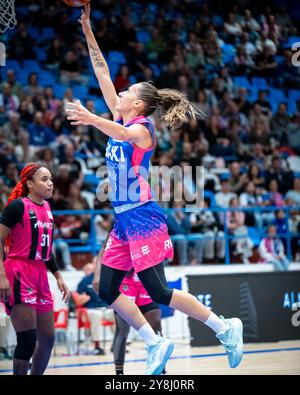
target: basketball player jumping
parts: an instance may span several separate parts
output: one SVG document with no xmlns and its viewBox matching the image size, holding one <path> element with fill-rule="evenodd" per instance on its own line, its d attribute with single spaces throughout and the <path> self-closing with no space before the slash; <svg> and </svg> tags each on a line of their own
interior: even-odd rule
<svg viewBox="0 0 300 395">
<path fill-rule="evenodd" d="M 151 190 L 147 179 L 150 161 L 155 145 L 155 133 L 152 121 L 147 117 L 158 109 L 163 113 L 163 118 L 171 130 L 180 127 L 187 117 L 195 117 L 195 110 L 189 101 L 178 91 L 167 89 L 156 89 L 151 83 L 143 82 L 132 85 L 128 90 L 117 95 L 110 77 L 109 69 L 93 35 L 90 22 L 90 7 L 86 6 L 80 20 L 88 45 L 95 73 L 107 104 L 113 114 L 114 122 L 91 113 L 78 102 L 68 104 L 67 117 L 73 125 L 92 125 L 110 137 L 107 145 L 106 160 L 112 191 L 112 202 L 116 215 L 116 221 L 105 248 L 101 269 L 99 294 L 129 325 L 134 326 L 147 345 L 146 374 L 160 374 L 172 352 L 174 347 L 172 342 L 157 335 L 134 302 L 121 293 L 119 288 L 127 272 L 133 267 L 151 298 L 156 303 L 168 305 L 209 326 L 226 349 L 230 367 L 235 368 L 241 362 L 243 351 L 242 322 L 237 318 L 226 319 L 220 318 L 202 304 L 191 294 L 175 289 L 168 288 L 165 276 L 163 261 L 173 256 L 173 248 L 168 232 L 164 213 L 158 204 L 151 200 Z"/>
</svg>

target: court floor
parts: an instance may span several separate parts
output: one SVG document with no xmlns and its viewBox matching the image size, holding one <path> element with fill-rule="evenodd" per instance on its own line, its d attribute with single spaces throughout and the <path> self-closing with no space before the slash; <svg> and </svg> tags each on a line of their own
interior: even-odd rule
<svg viewBox="0 0 300 395">
<path fill-rule="evenodd" d="M 238 374 L 249 375 L 253 374 L 258 375 L 300 375 L 300 340 L 272 343 L 246 344 L 244 356 L 242 363 L 237 369 L 230 369 L 227 364 L 227 357 L 222 346 L 204 347 L 195 347 L 191 348 L 185 341 L 175 341 L 175 349 L 167 365 L 167 374 L 174 375 L 207 375 Z M 62 355 L 65 349 L 60 347 L 57 351 L 58 355 L 51 358 L 46 374 L 51 375 L 114 375 L 114 368 L 112 354 L 110 351 L 110 344 L 106 344 L 106 355 L 102 356 L 87 355 L 71 356 Z M 142 375 L 145 367 L 144 358 L 144 344 L 138 341 L 135 341 L 128 346 L 129 351 L 126 355 L 125 374 L 132 375 Z M 12 361 L 3 359 L 0 363 L 0 375 L 8 375 L 12 374 Z"/>
</svg>

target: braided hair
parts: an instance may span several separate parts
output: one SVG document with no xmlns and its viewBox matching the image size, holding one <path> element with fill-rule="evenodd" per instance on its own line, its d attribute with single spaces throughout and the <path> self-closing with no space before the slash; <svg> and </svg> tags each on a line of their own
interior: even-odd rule
<svg viewBox="0 0 300 395">
<path fill-rule="evenodd" d="M 30 163 L 32 164 L 29 164 L 23 168 L 20 174 L 20 180 L 16 185 L 12 191 L 8 199 L 6 206 L 7 206 L 13 201 L 21 197 L 23 197 L 27 196 L 29 192 L 27 184 L 27 181 L 32 179 L 32 178 L 40 168 L 44 167 L 43 165 L 34 163 Z M 8 236 L 5 242 L 6 248 L 9 249 L 10 247 L 10 236 Z"/>
</svg>

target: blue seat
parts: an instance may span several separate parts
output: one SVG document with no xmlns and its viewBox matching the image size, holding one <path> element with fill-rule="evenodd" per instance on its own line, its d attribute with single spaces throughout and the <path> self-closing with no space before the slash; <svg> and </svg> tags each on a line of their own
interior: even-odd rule
<svg viewBox="0 0 300 395">
<path fill-rule="evenodd" d="M 269 89 L 269 86 L 265 78 L 259 77 L 253 77 L 252 82 L 252 84 L 253 86 L 258 88 L 259 89 Z"/>
<path fill-rule="evenodd" d="M 150 67 L 152 70 L 155 77 L 159 77 L 161 73 L 161 69 L 154 63 L 152 63 L 151 62 Z"/>
<path fill-rule="evenodd" d="M 271 101 L 273 100 L 285 102 L 287 101 L 287 98 L 282 90 L 278 89 L 274 89 L 270 88 L 270 97 Z"/>
<path fill-rule="evenodd" d="M 295 101 L 293 100 L 289 100 L 288 103 L 288 113 L 289 115 L 293 115 L 295 114 L 297 110 L 297 106 Z"/>
<path fill-rule="evenodd" d="M 55 79 L 52 73 L 46 70 L 41 70 L 38 75 L 39 86 L 40 85 L 43 87 L 50 85 L 54 86 L 56 83 Z"/>
<path fill-rule="evenodd" d="M 87 99 L 88 95 L 88 88 L 86 86 L 80 85 L 75 85 L 73 88 L 73 95 L 75 99 L 78 99 L 82 101 Z"/>
<path fill-rule="evenodd" d="M 61 99 L 64 97 L 65 92 L 68 88 L 68 86 L 66 85 L 60 84 L 56 84 L 53 86 L 53 90 L 56 98 Z"/>
<path fill-rule="evenodd" d="M 16 77 L 18 82 L 22 85 L 27 85 L 28 83 L 28 78 L 29 74 L 33 71 L 30 69 L 25 69 L 25 68 L 23 69 L 18 71 Z"/>
<path fill-rule="evenodd" d="M 107 62 L 110 73 L 112 79 L 113 81 L 119 71 L 120 65 L 120 64 L 110 60 L 109 58 Z"/>
<path fill-rule="evenodd" d="M 55 36 L 55 30 L 51 27 L 44 27 L 42 30 L 42 38 L 47 39 L 53 39 Z"/>
<path fill-rule="evenodd" d="M 5 66 L 8 71 L 10 69 L 16 72 L 18 72 L 19 71 L 21 67 L 20 68 L 20 63 L 16 60 L 11 59 L 7 59 L 6 62 L 6 66 Z"/>
<path fill-rule="evenodd" d="M 109 51 L 108 56 L 110 62 L 113 62 L 118 64 L 118 65 L 122 64 L 126 64 L 127 62 L 126 58 L 123 52 L 119 51 Z"/>
<path fill-rule="evenodd" d="M 30 69 L 32 73 L 33 72 L 39 72 L 41 68 L 39 63 L 38 62 L 34 60 L 27 59 L 23 61 L 23 68 Z"/>
<path fill-rule="evenodd" d="M 47 59 L 47 55 L 46 51 L 42 48 L 39 48 L 38 47 L 34 48 L 34 50 L 36 55 L 36 59 L 40 62 L 42 63 L 46 61 Z"/>
<path fill-rule="evenodd" d="M 233 80 L 236 86 L 237 85 L 239 87 L 243 87 L 249 89 L 247 88 L 252 88 L 247 77 L 241 76 L 237 77 L 233 77 Z"/>
<path fill-rule="evenodd" d="M 94 101 L 95 109 L 96 113 L 99 114 L 106 113 L 110 111 L 103 97 L 99 95 L 100 96 L 91 96 L 90 99 L 92 99 Z"/>
<path fill-rule="evenodd" d="M 289 100 L 292 100 L 296 101 L 300 99 L 300 90 L 298 89 L 289 89 L 288 92 L 288 96 Z"/>
<path fill-rule="evenodd" d="M 137 31 L 136 35 L 137 39 L 138 42 L 145 43 L 149 42 L 151 40 L 151 36 L 149 32 L 145 30 L 139 30 L 141 31 Z"/>
<path fill-rule="evenodd" d="M 96 77 L 94 76 L 96 75 L 91 74 L 89 77 L 88 83 L 88 87 L 95 88 L 99 88 L 99 83 Z"/>
</svg>

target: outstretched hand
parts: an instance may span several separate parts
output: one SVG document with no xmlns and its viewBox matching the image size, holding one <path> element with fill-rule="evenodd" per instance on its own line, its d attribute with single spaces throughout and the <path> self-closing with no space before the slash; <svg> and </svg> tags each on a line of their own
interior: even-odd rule
<svg viewBox="0 0 300 395">
<path fill-rule="evenodd" d="M 88 4 L 84 6 L 84 11 L 82 11 L 80 19 L 78 20 L 82 27 L 83 31 L 85 35 L 91 31 L 90 12 L 90 5 L 88 2 Z"/>
<path fill-rule="evenodd" d="M 94 116 L 94 114 L 93 114 L 89 111 L 81 104 L 79 100 L 78 100 L 74 103 L 71 102 L 67 103 L 67 105 L 66 112 L 68 116 L 67 119 L 73 121 L 72 123 L 71 121 L 71 125 L 77 126 L 78 125 L 90 125 Z"/>
</svg>

